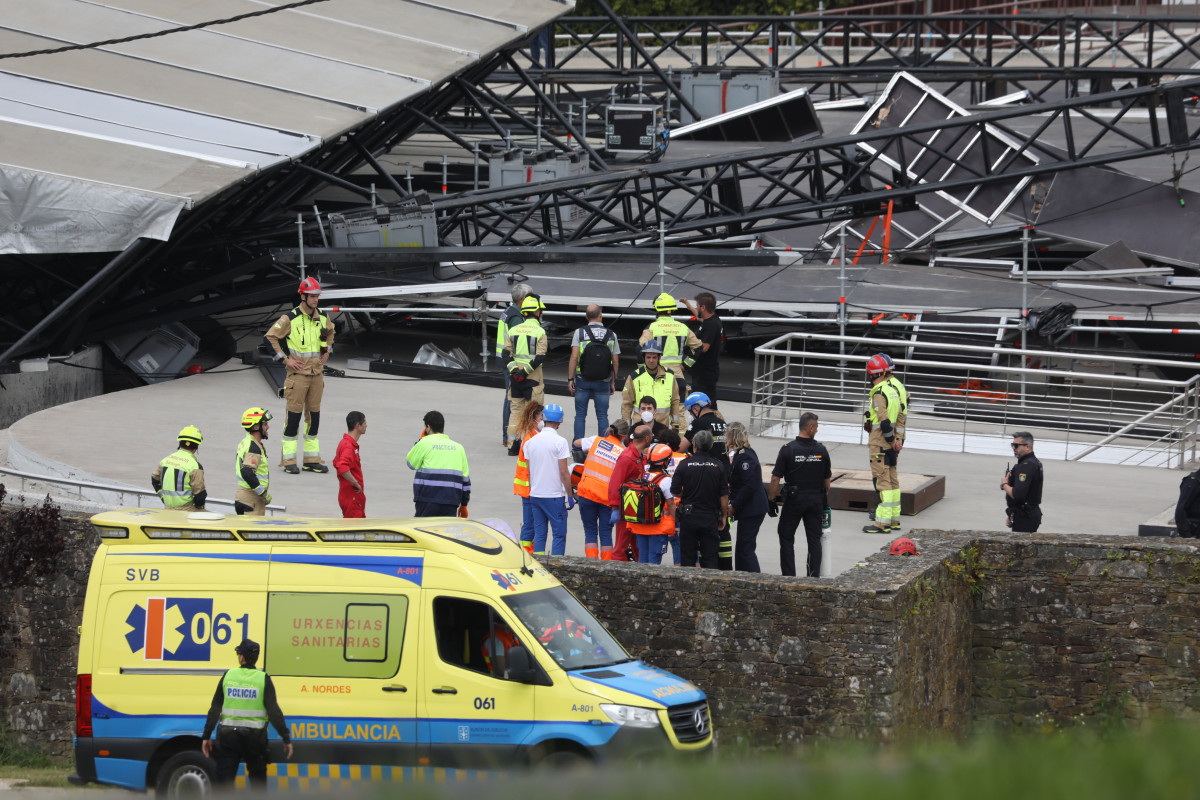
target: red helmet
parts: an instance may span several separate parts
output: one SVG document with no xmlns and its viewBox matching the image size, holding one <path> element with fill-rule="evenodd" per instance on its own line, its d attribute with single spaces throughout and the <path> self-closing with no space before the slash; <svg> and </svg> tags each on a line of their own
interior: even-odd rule
<svg viewBox="0 0 1200 800">
<path fill-rule="evenodd" d="M 303 295 L 311 294 L 314 295 L 321 295 L 321 287 L 318 281 L 312 277 L 307 277 L 299 283 L 298 294 Z"/>
<path fill-rule="evenodd" d="M 869 376 L 874 377 L 893 370 L 893 365 L 890 359 L 884 354 L 877 354 L 868 359 L 866 372 Z"/>
<path fill-rule="evenodd" d="M 920 553 L 914 541 L 906 537 L 900 537 L 893 541 L 890 548 L 890 554 L 895 555 L 916 555 Z"/>
</svg>

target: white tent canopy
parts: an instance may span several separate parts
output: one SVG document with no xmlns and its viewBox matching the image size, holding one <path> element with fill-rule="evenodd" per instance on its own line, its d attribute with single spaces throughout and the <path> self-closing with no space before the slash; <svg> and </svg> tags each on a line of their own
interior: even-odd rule
<svg viewBox="0 0 1200 800">
<path fill-rule="evenodd" d="M 122 250 L 138 238 L 167 239 L 179 213 L 266 169 L 304 156 L 326 141 L 372 120 L 380 111 L 408 101 L 571 9 L 573 4 L 552 0 L 328 0 L 244 20 L 103 47 L 0 60 L 0 253 L 72 253 Z M 145 34 L 227 18 L 285 5 L 271 0 L 0 0 L 0 54 L 21 53 Z"/>
</svg>

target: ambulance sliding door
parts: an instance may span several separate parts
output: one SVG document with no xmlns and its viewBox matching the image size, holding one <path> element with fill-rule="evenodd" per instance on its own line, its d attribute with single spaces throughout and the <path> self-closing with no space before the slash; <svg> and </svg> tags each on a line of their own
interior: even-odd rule
<svg viewBox="0 0 1200 800">
<path fill-rule="evenodd" d="M 290 554 L 278 547 L 272 557 L 271 589 L 267 604 L 267 672 L 272 675 L 296 750 L 290 767 L 278 764 L 279 774 L 360 779 L 398 777 L 375 773 L 391 768 L 416 765 L 417 639 L 414 625 L 419 572 L 404 580 L 392 577 L 410 567 L 390 563 L 396 558 L 339 546 L 334 552 L 308 549 Z M 386 570 L 364 569 L 364 565 L 380 566 L 386 560 Z M 299 766 L 322 765 L 317 773 Z"/>
</svg>

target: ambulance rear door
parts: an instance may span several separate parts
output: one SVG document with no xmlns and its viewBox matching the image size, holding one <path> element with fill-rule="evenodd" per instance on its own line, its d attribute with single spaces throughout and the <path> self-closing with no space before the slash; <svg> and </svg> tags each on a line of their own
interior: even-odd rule
<svg viewBox="0 0 1200 800">
<path fill-rule="evenodd" d="M 145 788 L 146 763 L 155 749 L 152 740 L 164 741 L 180 736 L 199 736 L 221 674 L 238 664 L 234 648 L 243 638 L 261 640 L 264 630 L 268 548 L 246 544 L 234 548 L 208 543 L 109 548 L 105 560 L 98 609 L 101 616 L 92 683 L 93 734 L 96 751 L 107 754 L 95 760 L 98 780 L 135 789 Z"/>
</svg>

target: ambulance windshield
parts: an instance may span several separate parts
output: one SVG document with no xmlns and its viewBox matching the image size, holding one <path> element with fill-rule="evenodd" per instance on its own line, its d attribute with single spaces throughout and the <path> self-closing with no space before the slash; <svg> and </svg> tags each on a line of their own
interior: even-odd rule
<svg viewBox="0 0 1200 800">
<path fill-rule="evenodd" d="M 561 586 L 503 598 L 505 602 L 559 665 L 568 670 L 602 667 L 632 660 L 623 648 L 574 596 Z"/>
</svg>

